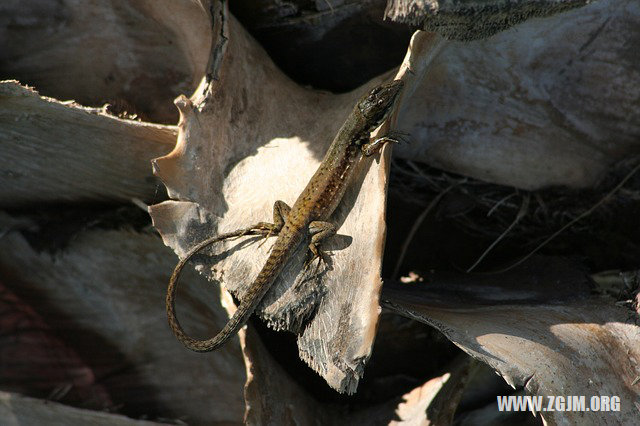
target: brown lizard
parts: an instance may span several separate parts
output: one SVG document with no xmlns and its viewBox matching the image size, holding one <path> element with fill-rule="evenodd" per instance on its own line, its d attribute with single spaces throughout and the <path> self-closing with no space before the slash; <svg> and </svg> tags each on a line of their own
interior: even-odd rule
<svg viewBox="0 0 640 426">
<path fill-rule="evenodd" d="M 169 324 L 178 340 L 191 350 L 198 352 L 212 351 L 222 345 L 244 325 L 306 235 L 312 236 L 308 247 L 313 256 L 307 264 L 314 260 L 326 261 L 326 254 L 318 247 L 322 240 L 335 234 L 337 228 L 327 221 L 341 200 L 359 161 L 365 156 L 373 155 L 385 142 L 395 142 L 393 138 L 383 137 L 370 142 L 370 134 L 386 120 L 393 108 L 403 85 L 402 81 L 393 81 L 374 88 L 358 102 L 337 134 L 317 170 L 291 208 L 281 201 L 276 201 L 273 210 L 273 224 L 262 222 L 248 228 L 208 238 L 192 248 L 176 266 L 170 279 L 166 299 L 166 306 Z M 190 258 L 205 247 L 222 240 L 243 235 L 262 235 L 267 237 L 277 233 L 277 238 L 263 267 L 247 291 L 233 316 L 217 335 L 207 340 L 198 340 L 186 335 L 175 315 L 175 295 L 180 272 Z"/>
</svg>

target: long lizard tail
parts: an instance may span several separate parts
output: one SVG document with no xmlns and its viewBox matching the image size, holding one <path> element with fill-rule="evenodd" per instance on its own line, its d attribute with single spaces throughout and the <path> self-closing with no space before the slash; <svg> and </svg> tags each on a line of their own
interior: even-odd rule
<svg viewBox="0 0 640 426">
<path fill-rule="evenodd" d="M 269 267 L 272 263 L 268 262 L 254 282 L 259 282 L 261 285 L 251 287 L 232 317 L 218 334 L 209 339 L 203 340 L 194 339 L 186 334 L 175 314 L 175 301 L 178 279 L 184 266 L 194 255 L 203 249 L 217 242 L 234 237 L 252 234 L 247 230 L 240 230 L 206 239 L 191 249 L 184 258 L 179 261 L 175 268 L 169 281 L 166 298 L 166 308 L 169 325 L 177 339 L 186 347 L 196 352 L 209 352 L 221 347 L 228 340 L 235 335 L 248 320 L 257 305 L 263 298 L 278 272 Z"/>
</svg>

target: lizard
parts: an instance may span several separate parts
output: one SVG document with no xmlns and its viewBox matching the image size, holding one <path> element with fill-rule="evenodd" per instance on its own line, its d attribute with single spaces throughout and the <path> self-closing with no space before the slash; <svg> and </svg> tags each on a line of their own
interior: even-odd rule
<svg viewBox="0 0 640 426">
<path fill-rule="evenodd" d="M 186 347 L 197 352 L 208 352 L 220 347 L 244 326 L 297 248 L 307 236 L 311 236 L 308 247 L 312 255 L 311 259 L 305 266 L 316 259 L 327 262 L 327 254 L 320 249 L 320 242 L 336 233 L 336 228 L 328 219 L 340 202 L 358 163 L 365 157 L 373 155 L 387 142 L 397 142 L 387 135 L 371 142 L 370 134 L 386 120 L 393 109 L 403 86 L 403 81 L 395 80 L 376 87 L 358 101 L 332 142 L 317 170 L 291 208 L 283 201 L 276 201 L 273 208 L 273 223 L 262 222 L 247 228 L 207 238 L 189 250 L 176 266 L 170 278 L 166 296 L 166 308 L 169 325 L 177 339 Z M 179 275 L 190 258 L 207 246 L 229 238 L 247 235 L 261 235 L 266 238 L 273 234 L 278 234 L 264 265 L 246 292 L 236 311 L 218 334 L 206 340 L 194 339 L 185 333 L 175 314 L 175 297 Z"/>
</svg>

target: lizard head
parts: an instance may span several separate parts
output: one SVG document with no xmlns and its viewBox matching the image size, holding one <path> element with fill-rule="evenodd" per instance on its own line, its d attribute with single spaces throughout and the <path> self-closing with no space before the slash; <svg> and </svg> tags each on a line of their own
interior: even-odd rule
<svg viewBox="0 0 640 426">
<path fill-rule="evenodd" d="M 392 110 L 396 100 L 403 86 L 403 82 L 395 79 L 394 81 L 381 85 L 375 88 L 358 102 L 357 106 L 369 126 L 368 132 L 373 131 L 382 124 Z"/>
</svg>

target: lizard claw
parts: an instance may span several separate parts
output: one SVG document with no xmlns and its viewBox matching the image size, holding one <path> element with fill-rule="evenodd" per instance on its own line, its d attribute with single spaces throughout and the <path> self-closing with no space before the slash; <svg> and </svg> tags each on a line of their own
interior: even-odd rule
<svg viewBox="0 0 640 426">
<path fill-rule="evenodd" d="M 314 269 L 313 274 L 317 274 L 318 271 L 321 264 L 324 262 L 320 256 L 316 257 L 315 255 L 305 262 L 303 270 L 308 271 L 310 267 L 314 260 L 318 259 L 318 261 Z"/>
<path fill-rule="evenodd" d="M 312 254 L 310 258 L 304 263 L 304 269 L 307 270 L 312 263 L 317 259 L 318 261 L 314 271 L 314 273 L 317 273 L 319 268 L 321 264 L 329 265 L 330 261 L 330 255 L 318 248 L 318 247 L 314 245 L 309 247 Z"/>
<path fill-rule="evenodd" d="M 257 235 L 262 237 L 262 240 L 258 247 L 259 249 L 267 241 L 269 237 L 279 232 L 279 228 L 275 224 L 264 222 L 259 222 L 251 227 L 246 229 L 243 235 Z"/>
<path fill-rule="evenodd" d="M 395 129 L 396 130 L 392 130 L 385 136 L 390 139 L 390 142 L 401 143 L 410 143 L 413 138 L 412 137 L 410 133 L 405 132 Z"/>
<path fill-rule="evenodd" d="M 265 235 L 263 232 L 262 240 L 258 246 L 258 248 L 262 247 L 266 242 L 273 232 L 273 229 L 269 229 L 269 230 Z"/>
</svg>

